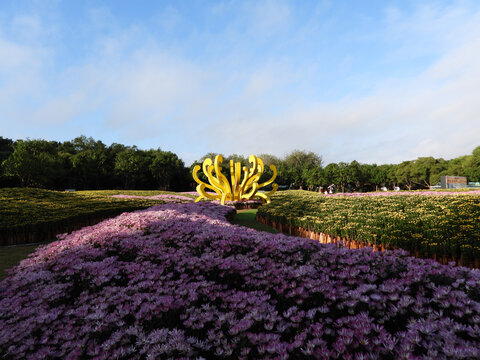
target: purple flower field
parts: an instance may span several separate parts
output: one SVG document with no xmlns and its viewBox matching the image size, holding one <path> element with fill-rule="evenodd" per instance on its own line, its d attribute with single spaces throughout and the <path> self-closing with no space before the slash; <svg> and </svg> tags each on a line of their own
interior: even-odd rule
<svg viewBox="0 0 480 360">
<path fill-rule="evenodd" d="M 229 224 L 225 219 L 231 208 L 208 202 L 161 205 L 145 210 L 128 213 L 62 237 L 59 241 L 43 247 L 19 265 L 0 285 L 0 359 L 303 359 L 480 359 L 480 271 L 441 265 L 435 262 L 407 257 L 404 252 L 372 252 L 368 249 L 354 250 L 321 244 L 312 240 L 265 233 Z"/>
<path fill-rule="evenodd" d="M 480 190 L 456 191 L 436 191 L 427 190 L 423 191 L 402 191 L 394 192 L 390 191 L 386 192 L 378 192 L 356 193 L 345 193 L 323 194 L 319 195 L 330 197 L 344 196 L 355 197 L 361 197 L 392 196 L 410 196 L 414 195 L 433 196 L 443 196 L 448 195 L 452 196 L 463 195 L 480 195 Z"/>
<path fill-rule="evenodd" d="M 191 201 L 195 200 L 190 197 L 180 195 L 170 194 L 161 194 L 157 195 L 150 196 L 128 195 L 112 195 L 111 197 L 115 198 L 134 199 L 134 198 L 139 199 L 150 199 L 154 200 L 159 199 L 166 201 L 164 202 L 177 203 L 182 203 L 187 201 Z"/>
</svg>

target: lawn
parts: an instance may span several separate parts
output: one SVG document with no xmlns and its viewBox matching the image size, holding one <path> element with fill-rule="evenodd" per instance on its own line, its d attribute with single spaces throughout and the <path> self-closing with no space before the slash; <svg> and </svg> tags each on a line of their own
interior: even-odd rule
<svg viewBox="0 0 480 360">
<path fill-rule="evenodd" d="M 237 213 L 232 220 L 232 224 L 234 224 L 250 228 L 260 231 L 271 233 L 279 233 L 276 229 L 258 222 L 256 219 L 257 209 L 250 209 L 246 210 L 237 210 Z"/>
<path fill-rule="evenodd" d="M 46 242 L 42 243 L 7 246 L 0 246 L 0 282 L 7 275 L 6 270 L 11 268 L 19 264 L 21 260 L 26 258 L 37 249 L 37 247 L 41 245 L 47 244 L 50 242 Z"/>
</svg>

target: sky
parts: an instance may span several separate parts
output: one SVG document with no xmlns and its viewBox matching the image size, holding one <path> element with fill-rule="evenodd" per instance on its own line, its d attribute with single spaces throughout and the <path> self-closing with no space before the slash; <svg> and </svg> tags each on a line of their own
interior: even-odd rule
<svg viewBox="0 0 480 360">
<path fill-rule="evenodd" d="M 66 141 L 82 135 L 110 144 L 118 143 L 143 149 L 158 148 L 176 153 L 188 165 L 209 152 L 245 155 L 267 153 L 282 157 L 295 149 L 315 152 L 325 162 L 397 163 L 427 155 L 447 159 L 471 153 L 480 143 L 480 1 L 367 0 L 285 1 L 268 0 L 214 1 L 32 0 L 0 0 L 0 137 L 15 139 L 39 139 Z"/>
</svg>

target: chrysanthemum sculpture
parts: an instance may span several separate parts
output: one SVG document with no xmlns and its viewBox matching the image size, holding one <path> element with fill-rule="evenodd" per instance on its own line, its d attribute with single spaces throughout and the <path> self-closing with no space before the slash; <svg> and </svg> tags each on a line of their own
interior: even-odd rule
<svg viewBox="0 0 480 360">
<path fill-rule="evenodd" d="M 200 195 L 196 200 L 196 202 L 204 198 L 215 200 L 219 200 L 223 206 L 226 201 L 246 201 L 255 199 L 259 199 L 266 203 L 270 202 L 270 196 L 278 189 L 278 185 L 273 182 L 278 174 L 275 165 L 270 165 L 273 175 L 269 180 L 260 184 L 258 183 L 264 171 L 264 165 L 262 160 L 254 155 L 249 156 L 250 167 L 243 166 L 243 179 L 242 176 L 242 166 L 240 162 L 234 162 L 230 159 L 230 174 L 231 182 L 229 182 L 226 176 L 222 174 L 220 165 L 223 161 L 222 155 L 216 155 L 214 162 L 209 158 L 204 160 L 202 169 L 210 184 L 208 184 L 200 180 L 197 174 L 200 169 L 200 165 L 196 165 L 193 170 L 193 178 L 198 183 L 196 190 Z M 272 190 L 269 192 L 258 192 L 259 188 L 272 184 Z M 207 188 L 214 192 L 206 192 Z"/>
</svg>

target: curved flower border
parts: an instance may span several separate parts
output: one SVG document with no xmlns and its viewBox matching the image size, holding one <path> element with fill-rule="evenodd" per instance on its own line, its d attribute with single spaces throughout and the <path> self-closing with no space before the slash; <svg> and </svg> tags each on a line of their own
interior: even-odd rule
<svg viewBox="0 0 480 360">
<path fill-rule="evenodd" d="M 128 213 L 61 237 L 59 241 L 43 247 L 19 265 L 0 285 L 0 357 L 11 359 L 154 359 L 158 358 L 241 359 L 255 358 L 274 359 L 300 358 L 306 359 L 480 358 L 480 271 L 443 266 L 431 261 L 406 257 L 404 252 L 373 253 L 367 249 L 350 250 L 299 238 L 268 234 L 229 224 L 225 219 L 231 208 L 208 202 L 160 205 L 146 210 Z"/>
</svg>

